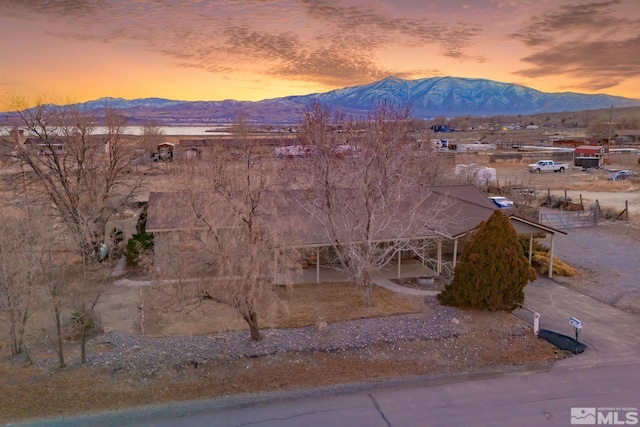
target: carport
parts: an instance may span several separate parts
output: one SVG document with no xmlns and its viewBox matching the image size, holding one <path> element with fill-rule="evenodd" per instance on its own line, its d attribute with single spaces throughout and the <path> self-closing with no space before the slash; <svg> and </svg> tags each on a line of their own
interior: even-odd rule
<svg viewBox="0 0 640 427">
<path fill-rule="evenodd" d="M 549 234 L 551 243 L 550 246 L 550 261 L 548 277 L 552 278 L 554 249 L 554 238 L 556 233 L 567 234 L 566 232 L 532 221 L 514 215 L 510 215 L 509 220 L 516 233 L 520 235 L 529 235 L 529 263 L 531 266 L 532 258 L 533 238 L 535 234 L 542 233 Z M 473 232 L 475 230 L 469 230 L 451 235 L 444 235 L 442 236 L 453 241 L 453 258 L 452 267 L 455 268 L 457 260 L 459 240 Z M 440 273 L 440 266 L 442 261 L 441 250 L 441 242 L 438 242 L 438 273 Z"/>
<path fill-rule="evenodd" d="M 529 235 L 529 264 L 531 265 L 532 260 L 533 238 L 534 234 L 537 234 L 543 232 L 550 235 L 550 253 L 548 277 L 552 279 L 553 269 L 554 245 L 554 238 L 556 233 L 560 233 L 566 235 L 567 233 L 561 230 L 555 229 L 536 222 L 531 221 L 517 216 L 510 216 L 509 219 L 516 232 L 520 235 Z"/>
</svg>

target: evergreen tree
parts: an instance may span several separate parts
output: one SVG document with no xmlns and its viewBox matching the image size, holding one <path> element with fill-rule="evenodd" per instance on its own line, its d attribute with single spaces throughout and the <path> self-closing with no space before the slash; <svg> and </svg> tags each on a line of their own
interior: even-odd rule
<svg viewBox="0 0 640 427">
<path fill-rule="evenodd" d="M 476 234 L 461 255 L 460 260 L 455 269 L 454 279 L 437 298 L 441 303 L 458 307 L 488 310 L 513 310 L 518 304 L 524 303 L 524 287 L 530 281 L 535 280 L 535 270 L 530 266 L 519 243 L 517 234 L 511 225 L 506 215 L 496 209 L 489 219 L 478 226 Z"/>
</svg>

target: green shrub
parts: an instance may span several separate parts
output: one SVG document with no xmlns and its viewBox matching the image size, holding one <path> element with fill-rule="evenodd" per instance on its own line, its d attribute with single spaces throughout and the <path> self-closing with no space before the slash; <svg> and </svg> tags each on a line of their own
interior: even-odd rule
<svg viewBox="0 0 640 427">
<path fill-rule="evenodd" d="M 518 237 L 519 242 L 523 250 L 524 255 L 528 260 L 529 254 L 530 237 L 522 235 Z M 541 244 L 534 239 L 532 247 L 533 247 L 533 253 L 540 252 L 549 252 L 549 248 Z"/>
<path fill-rule="evenodd" d="M 127 243 L 125 251 L 125 256 L 127 261 L 127 265 L 132 266 L 138 266 L 139 259 L 141 255 L 153 249 L 153 245 L 154 243 L 152 235 L 144 233 L 145 234 L 136 234 L 131 237 Z"/>
<path fill-rule="evenodd" d="M 458 307 L 497 311 L 498 310 L 512 310 L 524 302 L 524 288 L 528 281 L 535 280 L 535 271 L 528 263 L 528 259 L 524 256 L 522 247 L 518 240 L 518 236 L 505 215 L 497 209 L 489 219 L 478 226 L 477 232 L 462 253 L 454 271 L 454 279 L 438 297 L 441 303 Z"/>
</svg>

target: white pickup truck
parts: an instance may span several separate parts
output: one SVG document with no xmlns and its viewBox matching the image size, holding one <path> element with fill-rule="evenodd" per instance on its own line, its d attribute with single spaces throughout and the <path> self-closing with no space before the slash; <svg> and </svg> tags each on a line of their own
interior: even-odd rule
<svg viewBox="0 0 640 427">
<path fill-rule="evenodd" d="M 562 173 L 569 168 L 568 164 L 564 163 L 556 163 L 552 160 L 541 160 L 536 163 L 528 165 L 529 172 L 533 173 L 548 172 L 550 171 L 555 172 L 560 172 Z"/>
</svg>

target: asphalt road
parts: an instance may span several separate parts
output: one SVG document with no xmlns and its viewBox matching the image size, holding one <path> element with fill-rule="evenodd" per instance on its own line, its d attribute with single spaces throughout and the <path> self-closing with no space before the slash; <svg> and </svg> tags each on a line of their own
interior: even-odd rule
<svg viewBox="0 0 640 427">
<path fill-rule="evenodd" d="M 341 396 L 295 400 L 248 408 L 213 411 L 182 417 L 148 421 L 134 424 L 138 426 L 250 426 L 273 427 L 302 426 L 309 427 L 342 426 L 358 427 L 419 426 L 563 426 L 570 425 L 572 407 L 604 407 L 637 408 L 640 404 L 640 364 L 582 369 L 553 369 L 548 373 L 508 377 L 427 387 L 414 386 Z M 627 413 L 620 411 L 619 420 Z"/>
<path fill-rule="evenodd" d="M 446 384 L 425 387 L 419 384 L 340 395 L 287 399 L 268 403 L 226 408 L 219 401 L 199 402 L 78 419 L 56 420 L 42 425 L 80 425 L 84 426 L 119 425 L 166 427 L 173 426 L 230 426 L 291 427 L 296 426 L 315 427 L 338 426 L 361 427 L 461 426 L 567 426 L 571 424 L 571 408 L 629 408 L 636 412 L 640 405 L 640 364 L 627 364 L 581 368 L 553 367 L 549 372 L 528 374 Z M 624 420 L 628 410 L 617 411 L 617 420 Z"/>
</svg>

